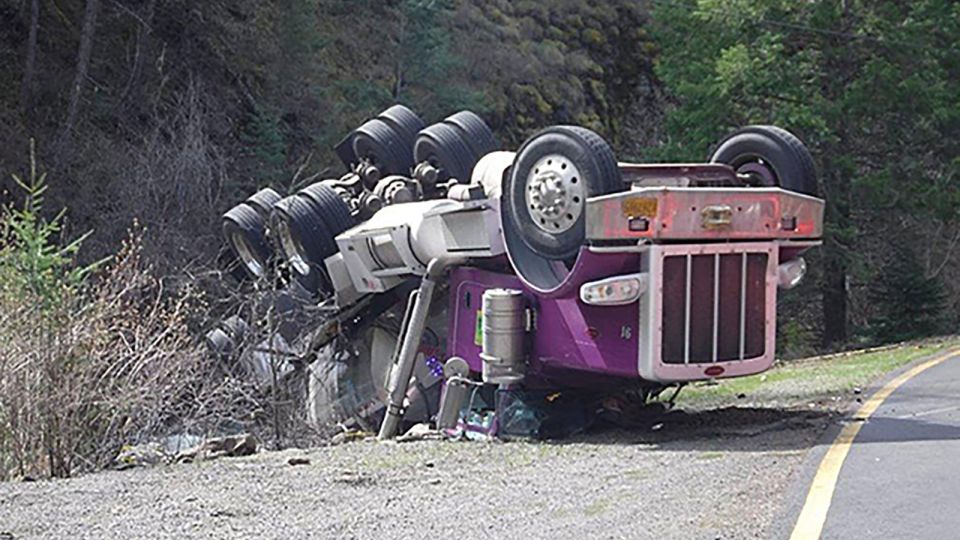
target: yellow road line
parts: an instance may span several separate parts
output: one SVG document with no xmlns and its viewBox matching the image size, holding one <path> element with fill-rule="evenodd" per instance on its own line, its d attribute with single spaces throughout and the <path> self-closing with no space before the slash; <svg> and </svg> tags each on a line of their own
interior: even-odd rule
<svg viewBox="0 0 960 540">
<path fill-rule="evenodd" d="M 846 425 L 831 445 L 819 466 L 799 517 L 789 540 L 811 540 L 820 538 L 841 468 L 852 444 L 863 424 L 896 389 L 909 380 L 924 371 L 944 361 L 957 353 L 957 348 L 947 352 L 918 365 L 894 379 L 877 391 L 864 403 L 853 417 L 854 421 Z"/>
</svg>

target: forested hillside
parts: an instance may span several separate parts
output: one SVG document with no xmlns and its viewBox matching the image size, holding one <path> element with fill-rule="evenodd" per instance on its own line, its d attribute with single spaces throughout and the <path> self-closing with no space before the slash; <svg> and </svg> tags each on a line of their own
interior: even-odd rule
<svg viewBox="0 0 960 540">
<path fill-rule="evenodd" d="M 81 253 L 86 262 L 113 252 L 135 219 L 146 228 L 145 257 L 164 274 L 197 273 L 216 264 L 220 213 L 260 185 L 286 191 L 311 179 L 340 175 L 340 165 L 329 148 L 350 129 L 393 102 L 405 103 L 431 122 L 463 107 L 483 115 L 507 147 L 514 147 L 535 130 L 554 123 L 581 123 L 605 135 L 624 160 L 703 160 L 712 142 L 738 125 L 770 122 L 790 129 L 808 143 L 816 159 L 829 210 L 826 244 L 811 261 L 812 279 L 783 299 L 781 341 L 788 354 L 953 330 L 960 294 L 957 169 L 960 165 L 960 4 L 944 0 L 909 2 L 714 0 L 586 1 L 374 0 L 0 0 L 0 169 L 5 203 L 23 199 L 9 175 L 25 172 L 29 139 L 35 138 L 42 168 L 49 173 L 48 212 L 66 206 L 66 237 L 92 231 Z"/>
</svg>

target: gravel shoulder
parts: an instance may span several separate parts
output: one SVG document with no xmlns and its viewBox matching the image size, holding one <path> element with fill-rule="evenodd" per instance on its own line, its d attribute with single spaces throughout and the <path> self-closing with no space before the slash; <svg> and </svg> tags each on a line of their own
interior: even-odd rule
<svg viewBox="0 0 960 540">
<path fill-rule="evenodd" d="M 694 389 L 683 407 L 646 426 L 630 430 L 610 430 L 549 443 L 408 442 L 384 444 L 369 440 L 313 449 L 263 452 L 251 457 L 98 473 L 70 479 L 25 483 L 0 483 L 0 537 L 27 538 L 236 538 L 448 538 L 765 538 L 772 532 L 786 492 L 810 448 L 856 396 L 844 386 L 817 394 L 801 384 L 795 400 L 781 387 L 773 397 L 763 395 L 761 383 L 753 390 L 759 397 L 731 392 L 728 400 L 700 395 L 715 393 L 715 388 Z M 939 344 L 908 350 L 931 354 Z M 289 465 L 290 458 L 308 458 L 308 464 Z M 823 368 L 815 362 L 806 362 L 811 371 Z"/>
</svg>

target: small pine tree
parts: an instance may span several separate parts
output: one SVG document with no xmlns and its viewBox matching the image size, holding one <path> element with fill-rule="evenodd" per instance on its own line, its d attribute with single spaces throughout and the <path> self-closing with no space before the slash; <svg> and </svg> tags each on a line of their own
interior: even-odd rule
<svg viewBox="0 0 960 540">
<path fill-rule="evenodd" d="M 870 298 L 878 310 L 878 314 L 871 322 L 871 330 L 876 339 L 881 342 L 895 342 L 931 336 L 943 331 L 946 320 L 946 296 L 942 284 L 937 277 L 930 277 L 925 274 L 914 253 L 908 246 L 898 246 L 883 269 L 875 286 L 870 294 Z"/>
<path fill-rule="evenodd" d="M 251 118 L 241 134 L 241 141 L 245 143 L 249 153 L 254 159 L 256 168 L 255 173 L 256 179 L 259 183 L 268 182 L 277 178 L 280 174 L 286 161 L 286 144 L 283 137 L 281 121 L 278 115 L 265 109 L 259 109 Z"/>
<path fill-rule="evenodd" d="M 25 180 L 16 175 L 12 175 L 14 182 L 26 192 L 22 207 L 10 205 L 0 210 L 0 295 L 34 299 L 43 313 L 53 311 L 81 285 L 85 277 L 103 262 L 88 266 L 78 266 L 75 259 L 82 243 L 89 233 L 65 244 L 59 242 L 62 230 L 63 210 L 50 220 L 42 218 L 44 195 L 47 190 L 46 173 L 38 173 L 36 160 L 34 139 L 30 139 L 30 174 Z"/>
</svg>

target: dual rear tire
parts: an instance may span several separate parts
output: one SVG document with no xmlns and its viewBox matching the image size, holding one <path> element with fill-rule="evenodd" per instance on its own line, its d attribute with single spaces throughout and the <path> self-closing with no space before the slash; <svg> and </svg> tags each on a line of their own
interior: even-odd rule
<svg viewBox="0 0 960 540">
<path fill-rule="evenodd" d="M 427 127 L 418 134 L 414 147 L 414 158 L 417 163 L 429 163 L 438 170 L 440 181 L 455 179 L 461 184 L 469 182 L 473 168 L 483 156 L 498 149 L 499 145 L 491 129 L 479 116 L 470 111 L 465 110 L 456 113 L 437 123 Z"/>
<path fill-rule="evenodd" d="M 255 279 L 259 279 L 265 276 L 267 269 L 273 258 L 273 250 L 267 238 L 266 224 L 274 206 L 281 198 L 277 192 L 269 188 L 264 188 L 254 194 L 247 199 L 224 214 L 222 218 L 222 230 L 235 257 L 246 276 Z"/>
<path fill-rule="evenodd" d="M 330 282 L 324 267 L 324 260 L 338 251 L 335 237 L 353 225 L 353 220 L 347 205 L 332 188 L 321 183 L 315 183 L 275 204 L 272 229 L 280 250 L 291 269 L 294 279 L 307 291 L 313 295 L 332 293 Z"/>
</svg>

